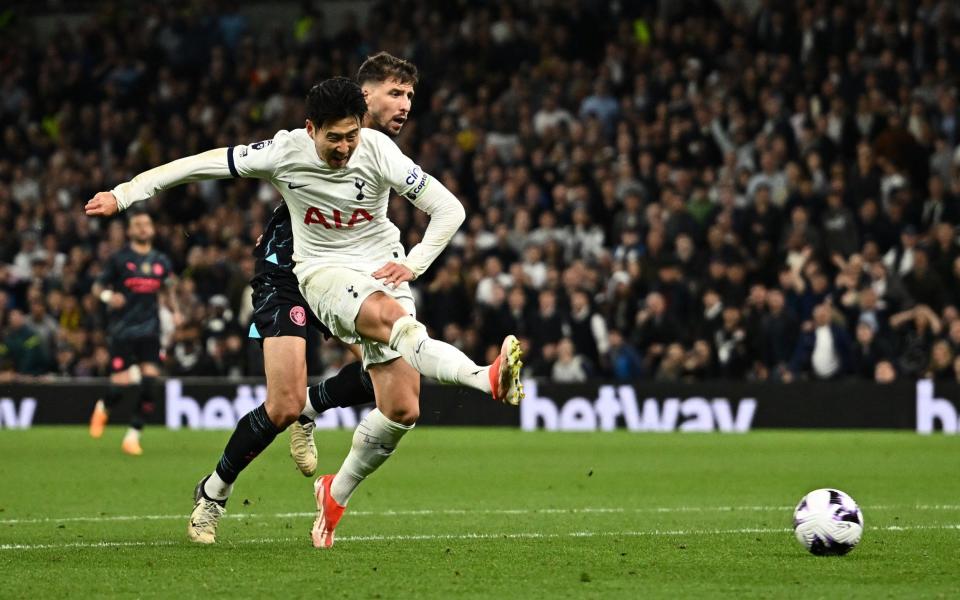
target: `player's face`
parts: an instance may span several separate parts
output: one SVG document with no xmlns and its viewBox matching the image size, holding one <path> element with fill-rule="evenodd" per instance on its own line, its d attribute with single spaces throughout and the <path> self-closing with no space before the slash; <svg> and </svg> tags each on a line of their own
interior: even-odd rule
<svg viewBox="0 0 960 600">
<path fill-rule="evenodd" d="M 391 78 L 382 82 L 369 82 L 363 85 L 363 92 L 368 106 L 368 126 L 377 129 L 390 136 L 395 136 L 399 134 L 410 112 L 414 95 L 413 85 L 408 83 L 401 83 L 398 79 Z"/>
<path fill-rule="evenodd" d="M 346 118 L 317 127 L 308 119 L 306 128 L 307 132 L 314 140 L 318 156 L 332 168 L 344 168 L 360 142 L 360 121 L 354 117 L 346 117 Z"/>
<path fill-rule="evenodd" d="M 130 220 L 127 232 L 130 239 L 137 243 L 147 243 L 152 241 L 155 232 L 152 220 L 149 215 L 137 215 Z"/>
</svg>

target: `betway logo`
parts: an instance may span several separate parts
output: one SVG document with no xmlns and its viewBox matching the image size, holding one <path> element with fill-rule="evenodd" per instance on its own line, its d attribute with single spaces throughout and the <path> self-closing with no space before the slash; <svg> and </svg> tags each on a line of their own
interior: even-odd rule
<svg viewBox="0 0 960 600">
<path fill-rule="evenodd" d="M 0 429 L 28 429 L 32 424 L 37 404 L 37 401 L 33 398 L 28 397 L 20 400 L 20 405 L 18 410 L 17 404 L 12 398 L 0 398 Z"/>
<path fill-rule="evenodd" d="M 233 429 L 241 417 L 264 402 L 266 398 L 266 385 L 237 385 L 235 394 L 232 399 L 225 396 L 215 396 L 200 400 L 184 395 L 182 382 L 177 379 L 171 379 L 166 381 L 166 426 L 171 429 L 178 429 L 185 427 L 192 429 Z M 355 428 L 365 412 L 358 414 L 354 408 L 338 409 L 326 411 L 317 420 L 317 429 Z"/>
<path fill-rule="evenodd" d="M 923 434 L 930 434 L 934 432 L 936 421 L 940 421 L 942 432 L 948 434 L 955 434 L 960 432 L 960 424 L 956 407 L 948 400 L 934 397 L 934 386 L 932 380 L 921 380 L 916 383 L 916 404 L 917 432 Z"/>
<path fill-rule="evenodd" d="M 621 420 L 629 431 L 745 432 L 750 430 L 757 403 L 754 398 L 743 398 L 737 403 L 736 412 L 728 398 L 715 398 L 708 400 L 702 397 L 657 399 L 647 398 L 639 405 L 634 388 L 629 385 L 614 386 L 608 385 L 599 387 L 596 400 L 579 397 L 569 399 L 561 407 L 552 399 L 538 395 L 537 383 L 531 379 L 524 383 L 526 398 L 521 404 L 521 428 L 528 432 L 536 429 L 567 431 L 608 431 L 616 429 Z"/>
</svg>

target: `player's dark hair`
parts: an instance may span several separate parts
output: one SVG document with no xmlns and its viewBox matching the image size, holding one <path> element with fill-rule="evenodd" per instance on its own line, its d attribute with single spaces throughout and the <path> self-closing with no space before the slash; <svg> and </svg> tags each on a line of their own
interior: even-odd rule
<svg viewBox="0 0 960 600">
<path fill-rule="evenodd" d="M 362 86 L 368 82 L 381 83 L 393 78 L 403 84 L 416 85 L 418 81 L 418 72 L 416 66 L 412 63 L 394 56 L 387 52 L 380 52 L 367 58 L 360 67 L 357 74 L 357 82 Z"/>
<path fill-rule="evenodd" d="M 359 85 L 350 79 L 342 77 L 334 77 L 312 87 L 306 96 L 306 115 L 316 127 L 322 127 L 327 124 L 349 117 L 355 117 L 361 122 L 367 110 L 366 103 Z"/>
<path fill-rule="evenodd" d="M 129 209 L 125 211 L 126 221 L 127 226 L 137 217 L 143 215 L 150 217 L 151 221 L 153 220 L 152 216 L 149 211 L 144 208 L 136 207 Z"/>
</svg>

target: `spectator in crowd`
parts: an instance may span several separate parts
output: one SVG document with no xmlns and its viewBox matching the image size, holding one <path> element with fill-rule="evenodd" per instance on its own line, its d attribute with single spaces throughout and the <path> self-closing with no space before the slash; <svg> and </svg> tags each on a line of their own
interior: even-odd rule
<svg viewBox="0 0 960 600">
<path fill-rule="evenodd" d="M 570 339 L 579 352 L 593 365 L 599 365 L 601 356 L 607 353 L 609 345 L 607 326 L 602 316 L 592 310 L 587 293 L 581 290 L 576 290 L 571 296 L 570 314 L 567 324 Z"/>
<path fill-rule="evenodd" d="M 538 310 L 531 315 L 529 328 L 534 352 L 547 346 L 557 344 L 563 338 L 565 319 L 559 311 L 557 304 L 557 293 L 551 289 L 545 289 L 538 294 Z"/>
<path fill-rule="evenodd" d="M 874 376 L 874 381 L 881 384 L 888 384 L 894 382 L 897 377 L 897 372 L 895 367 L 891 361 L 887 360 L 882 360 L 876 364 Z"/>
<path fill-rule="evenodd" d="M 949 223 L 940 223 L 934 228 L 933 241 L 929 249 L 930 257 L 930 263 L 942 282 L 948 282 L 952 280 L 952 272 L 953 264 L 960 253 L 960 246 L 957 242 L 955 226 Z M 950 296 L 943 299 L 953 305 L 958 305 L 957 298 Z M 949 292 L 944 284 L 945 293 Z"/>
<path fill-rule="evenodd" d="M 913 308 L 893 315 L 890 320 L 892 329 L 899 334 L 900 344 L 898 351 L 898 371 L 905 375 L 915 377 L 921 375 L 929 362 L 930 352 L 935 338 L 941 331 L 942 326 L 939 317 L 928 307 L 924 305 L 918 305 Z"/>
<path fill-rule="evenodd" d="M 924 201 L 921 211 L 921 225 L 925 230 L 943 224 L 950 225 L 960 223 L 960 208 L 957 204 L 957 199 L 948 194 L 945 188 L 944 179 L 939 175 L 932 175 L 928 181 L 928 198 Z"/>
<path fill-rule="evenodd" d="M 779 288 L 768 290 L 766 301 L 768 310 L 761 323 L 761 339 L 759 346 L 761 353 L 761 359 L 768 376 L 778 380 L 787 372 L 796 346 L 799 329 L 799 321 L 793 310 L 786 306 L 784 294 Z"/>
<path fill-rule="evenodd" d="M 663 295 L 657 292 L 652 292 L 647 295 L 645 308 L 637 313 L 636 322 L 637 326 L 634 338 L 634 342 L 643 354 L 645 371 L 655 371 L 668 345 L 681 340 L 681 327 L 667 311 L 667 306 Z"/>
<path fill-rule="evenodd" d="M 581 382 L 586 381 L 589 376 L 591 371 L 588 360 L 583 356 L 577 353 L 577 350 L 573 342 L 570 338 L 563 338 L 557 345 L 557 356 L 555 361 L 552 366 L 551 377 L 554 381 L 563 382 Z"/>
<path fill-rule="evenodd" d="M 619 110 L 619 104 L 616 98 L 611 93 L 609 83 L 604 79 L 597 79 L 594 85 L 592 94 L 583 99 L 578 113 L 581 119 L 586 120 L 593 118 L 597 118 L 607 135 L 612 132 Z"/>
<path fill-rule="evenodd" d="M 715 334 L 722 326 L 722 315 L 724 307 L 720 294 L 714 289 L 709 288 L 704 291 L 702 299 L 702 311 L 700 317 L 699 322 L 696 326 L 696 335 L 701 338 L 712 338 Z"/>
<path fill-rule="evenodd" d="M 716 377 L 716 371 L 710 344 L 707 340 L 700 339 L 695 341 L 691 350 L 687 355 L 684 363 L 685 379 L 692 381 L 704 381 Z"/>
<path fill-rule="evenodd" d="M 40 339 L 43 354 L 49 357 L 53 357 L 57 350 L 57 343 L 60 324 L 48 312 L 42 294 L 36 293 L 29 302 L 29 315 L 25 319 L 26 324 Z M 70 375 L 69 371 L 65 374 Z"/>
<path fill-rule="evenodd" d="M 849 256 L 859 249 L 858 234 L 854 217 L 851 211 L 844 205 L 841 191 L 833 190 L 827 194 L 827 207 L 821 217 L 824 233 L 824 250 L 829 255 L 839 254 L 845 257 Z"/>
<path fill-rule="evenodd" d="M 950 381 L 954 378 L 953 367 L 953 361 L 954 357 L 952 349 L 947 341 L 942 339 L 936 341 L 933 345 L 931 353 L 931 360 L 925 375 L 939 382 L 946 382 Z"/>
<path fill-rule="evenodd" d="M 928 252 L 922 248 L 917 248 L 914 253 L 913 268 L 903 278 L 903 284 L 907 293 L 914 302 L 928 306 L 934 311 L 939 313 L 945 305 L 945 290 L 939 275 L 930 265 Z"/>
<path fill-rule="evenodd" d="M 213 376 L 217 374 L 216 365 L 207 353 L 201 334 L 201 327 L 197 322 L 189 323 L 178 329 L 175 339 L 170 364 L 170 374 L 178 376 Z"/>
<path fill-rule="evenodd" d="M 812 320 L 804 323 L 791 364 L 791 370 L 794 375 L 805 375 L 821 380 L 835 379 L 845 374 L 849 370 L 851 345 L 846 329 L 832 322 L 832 309 L 828 303 L 821 303 L 814 308 Z"/>
<path fill-rule="evenodd" d="M 743 240 L 749 250 L 756 253 L 761 243 L 766 242 L 774 246 L 778 246 L 781 230 L 782 216 L 779 208 L 773 205 L 770 198 L 770 186 L 766 183 L 760 183 L 754 193 L 752 204 L 745 209 L 743 216 Z"/>
<path fill-rule="evenodd" d="M 560 130 L 569 128 L 575 121 L 571 113 L 558 105 L 557 98 L 561 93 L 560 87 L 556 85 L 553 89 L 544 94 L 542 107 L 533 115 L 532 127 L 537 136 L 542 138 L 558 134 Z"/>
<path fill-rule="evenodd" d="M 960 319 L 955 319 L 949 324 L 946 340 L 955 356 L 960 354 Z"/>
<path fill-rule="evenodd" d="M 547 275 L 548 271 L 547 266 L 543 261 L 543 252 L 540 246 L 532 244 L 527 244 L 523 252 L 523 259 L 522 266 L 523 272 L 529 282 L 530 286 L 538 290 L 544 286 L 547 280 Z"/>
<path fill-rule="evenodd" d="M 747 333 L 743 325 L 741 310 L 735 306 L 728 306 L 723 309 L 721 326 L 714 334 L 714 346 L 716 350 L 716 364 L 720 377 L 727 379 L 738 379 L 743 377 L 747 372 L 750 366 Z"/>
<path fill-rule="evenodd" d="M 46 352 L 42 336 L 32 329 L 27 323 L 24 313 L 18 309 L 9 310 L 5 336 L 2 342 L 3 347 L 0 351 L 9 361 L 15 372 L 27 375 L 40 375 L 48 372 L 50 365 L 50 358 Z"/>
<path fill-rule="evenodd" d="M 615 329 L 609 332 L 609 347 L 606 362 L 609 371 L 616 380 L 627 381 L 639 379 L 643 376 L 643 362 L 641 357 L 634 347 L 627 343 L 622 333 Z"/>
<path fill-rule="evenodd" d="M 424 322 L 435 331 L 441 331 L 446 323 L 453 322 L 464 326 L 469 321 L 470 315 L 469 309 L 470 300 L 460 272 L 460 261 L 451 257 L 442 268 L 437 269 L 436 275 L 424 291 L 423 312 Z M 503 288 L 498 283 L 499 291 L 493 292 L 493 301 L 490 306 L 495 309 L 499 303 L 499 296 Z"/>
<path fill-rule="evenodd" d="M 884 256 L 883 262 L 890 272 L 901 278 L 906 275 L 913 269 L 914 265 L 915 254 L 918 242 L 918 234 L 916 228 L 912 225 L 906 225 L 901 231 L 899 243 L 890 249 Z"/>
<path fill-rule="evenodd" d="M 671 382 L 679 381 L 684 374 L 685 362 L 685 353 L 682 345 L 678 343 L 673 343 L 668 345 L 654 377 L 656 381 Z"/>
<path fill-rule="evenodd" d="M 528 369 L 527 374 L 532 376 L 544 378 L 551 378 L 553 375 L 553 366 L 558 357 L 558 343 L 548 343 L 540 348 L 540 353 L 531 355 L 525 353 L 525 356 L 533 356 L 525 368 Z"/>
<path fill-rule="evenodd" d="M 854 375 L 866 380 L 874 379 L 878 363 L 892 359 L 892 352 L 883 338 L 877 337 L 876 323 L 869 319 L 862 319 L 857 325 L 851 360 L 851 369 Z"/>
</svg>

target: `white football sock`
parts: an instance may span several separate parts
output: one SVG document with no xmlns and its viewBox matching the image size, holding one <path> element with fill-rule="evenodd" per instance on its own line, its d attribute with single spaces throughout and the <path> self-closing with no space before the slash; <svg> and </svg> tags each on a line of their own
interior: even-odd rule
<svg viewBox="0 0 960 600">
<path fill-rule="evenodd" d="M 130 426 L 125 433 L 124 439 L 133 439 L 139 442 L 141 438 L 141 431 Z"/>
<path fill-rule="evenodd" d="M 492 393 L 488 375 L 489 367 L 478 366 L 457 348 L 449 344 L 429 337 L 425 326 L 412 317 L 406 316 L 397 320 L 392 329 L 389 346 L 401 354 L 403 358 L 421 374 L 447 384 L 459 384 L 474 388 L 487 393 Z"/>
<path fill-rule="evenodd" d="M 376 407 L 361 420 L 354 434 L 351 449 L 331 484 L 331 494 L 334 500 L 341 505 L 345 505 L 361 481 L 380 467 L 394 451 L 401 438 L 414 427 L 390 421 Z"/>
<path fill-rule="evenodd" d="M 307 399 L 305 403 L 304 408 L 301 413 L 301 416 L 307 417 L 311 420 L 315 420 L 319 414 L 315 409 L 310 399 L 310 388 L 308 385 L 306 397 Z"/>
<path fill-rule="evenodd" d="M 204 492 L 207 497 L 214 500 L 222 501 L 226 501 L 232 492 L 234 484 L 224 482 L 215 470 L 204 483 Z"/>
</svg>

